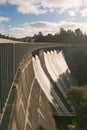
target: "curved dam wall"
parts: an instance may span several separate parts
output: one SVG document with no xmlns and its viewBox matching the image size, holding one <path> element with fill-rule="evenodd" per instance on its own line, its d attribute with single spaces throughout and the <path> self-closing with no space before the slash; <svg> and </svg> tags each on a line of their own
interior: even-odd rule
<svg viewBox="0 0 87 130">
<path fill-rule="evenodd" d="M 73 81 L 70 72 L 70 71 L 64 59 L 62 51 L 57 52 L 55 49 L 55 51 L 48 52 L 50 51 L 45 52 L 41 50 L 38 57 L 36 54 L 34 58 L 30 52 L 24 59 L 22 59 L 16 73 L 13 85 L 12 86 L 4 113 L 3 116 L 0 127 L 1 130 L 42 130 L 40 129 L 47 130 L 56 130 L 56 126 L 52 113 L 56 112 L 59 114 L 63 113 L 66 114 L 70 112 L 75 112 L 75 110 L 73 106 L 68 104 L 66 100 L 67 98 L 67 93 L 66 95 L 67 89 L 72 85 L 77 83 Z M 53 111 L 51 107 L 51 105 L 53 107 Z"/>
<path fill-rule="evenodd" d="M 14 76 L 15 74 L 21 59 L 27 54 L 25 53 L 32 52 L 33 52 L 33 55 L 37 53 L 38 52 L 37 50 L 41 48 L 46 48 L 44 49 L 56 46 L 57 48 L 57 46 L 60 47 L 60 44 L 57 44 L 53 43 L 55 44 L 39 43 L 24 43 L 12 41 L 6 41 L 4 38 L 3 43 L 1 39 L 0 40 L 0 119 L 1 117 L 1 113 L 3 113 L 3 110 L 5 106 L 6 101 L 8 97 L 11 86 L 14 79 Z"/>
<path fill-rule="evenodd" d="M 36 77 L 34 70 L 32 58 L 31 54 L 29 54 L 21 63 L 17 71 L 15 78 L 14 83 L 11 89 L 7 104 L 5 110 L 1 123 L 0 128 L 2 130 L 42 130 L 40 129 L 49 130 L 56 130 L 56 127 L 55 122 L 52 115 L 51 108 L 49 102 L 49 101 L 46 95 L 43 91 Z"/>
<path fill-rule="evenodd" d="M 42 49 L 45 51 L 48 50 L 53 49 L 57 49 L 62 48 L 60 49 L 65 50 L 66 59 L 70 69 L 75 75 L 77 80 L 81 82 L 81 81 L 85 83 L 87 82 L 86 75 L 87 69 L 86 65 L 87 65 L 85 62 L 87 57 L 86 56 L 86 49 L 84 52 L 84 48 L 86 48 L 86 44 L 79 44 L 61 43 L 21 43 L 13 41 L 9 41 L 3 40 L 3 43 L 1 39 L 0 40 L 0 119 L 6 105 L 6 104 L 10 90 L 11 87 L 14 79 L 14 76 L 15 74 L 21 59 L 23 58 L 25 54 L 29 52 L 33 52 L 32 55 L 38 54 L 39 50 Z M 85 55 L 84 63 L 83 64 L 83 60 L 79 60 L 82 62 L 76 62 L 76 57 L 75 55 L 74 57 L 75 51 L 74 51 L 76 48 L 76 53 L 77 51 L 76 47 L 77 49 L 82 48 L 84 46 L 83 50 L 79 51 L 83 53 L 83 55 L 79 58 L 77 56 L 77 59 L 84 59 L 82 58 Z M 64 79 L 62 80 L 66 80 L 65 79 L 63 75 L 59 77 Z M 72 52 L 71 53 L 72 47 L 74 48 Z M 78 65 L 79 67 L 76 66 Z M 83 71 L 83 75 L 82 73 Z"/>
</svg>

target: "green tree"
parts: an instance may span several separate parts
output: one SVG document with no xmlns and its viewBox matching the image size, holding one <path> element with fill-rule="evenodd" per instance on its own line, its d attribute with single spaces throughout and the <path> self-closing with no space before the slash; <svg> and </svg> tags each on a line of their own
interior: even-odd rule
<svg viewBox="0 0 87 130">
<path fill-rule="evenodd" d="M 66 34 L 66 32 L 64 28 L 60 28 L 60 34 Z"/>
<path fill-rule="evenodd" d="M 78 27 L 75 31 L 76 36 L 82 36 L 83 34 L 79 28 Z"/>
<path fill-rule="evenodd" d="M 71 87 L 68 91 L 68 98 L 72 103 L 75 107 L 76 109 L 77 118 L 76 119 L 76 124 L 77 130 L 87 130 L 87 85 L 80 87 Z"/>
</svg>

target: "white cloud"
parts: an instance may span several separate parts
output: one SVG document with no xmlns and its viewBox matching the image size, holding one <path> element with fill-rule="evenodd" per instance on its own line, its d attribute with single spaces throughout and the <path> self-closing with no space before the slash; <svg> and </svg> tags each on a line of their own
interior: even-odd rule
<svg viewBox="0 0 87 130">
<path fill-rule="evenodd" d="M 81 16 L 85 17 L 86 16 L 87 18 L 87 8 L 84 9 L 80 11 Z"/>
<path fill-rule="evenodd" d="M 0 33 L 2 34 L 6 34 L 6 31 L 4 26 L 1 22 L 0 25 Z"/>
<path fill-rule="evenodd" d="M 16 37 L 20 38 L 18 37 L 33 36 L 35 34 L 36 34 L 40 31 L 45 35 L 47 35 L 49 33 L 55 34 L 55 33 L 59 32 L 60 28 L 65 28 L 63 29 L 68 30 L 70 29 L 74 31 L 75 29 L 80 28 L 83 32 L 87 32 L 87 23 L 82 23 L 72 22 L 64 21 L 57 23 L 47 22 L 41 21 L 37 21 L 39 22 L 26 23 L 20 27 L 16 27 L 12 28 L 12 26 L 9 30 L 10 37 L 11 36 Z"/>
<path fill-rule="evenodd" d="M 46 12 L 46 10 L 45 9 L 41 9 L 40 5 L 41 6 L 40 0 L 36 0 L 38 1 L 34 0 L 33 1 L 31 0 L 7 0 L 7 2 L 13 5 L 16 5 L 17 7 L 18 12 L 22 13 L 23 14 L 37 14 L 35 15 L 40 14 L 42 14 Z"/>
<path fill-rule="evenodd" d="M 6 34 L 7 31 L 6 30 L 3 22 L 7 22 L 11 19 L 8 17 L 6 17 L 0 16 L 0 33 L 2 34 Z"/>
<path fill-rule="evenodd" d="M 51 7 L 49 8 L 53 7 L 51 8 L 58 7 L 64 9 L 75 8 L 80 7 L 80 6 L 82 2 L 82 0 L 74 0 L 76 1 L 72 0 L 65 0 L 67 1 L 63 0 L 53 0 L 55 1 L 51 0 L 44 0 L 43 2 L 42 0 L 42 5 L 47 7 Z"/>
<path fill-rule="evenodd" d="M 3 22 L 7 22 L 11 19 L 8 17 L 6 17 L 0 16 L 0 33 L 2 34 L 6 34 L 6 32 Z"/>
<path fill-rule="evenodd" d="M 31 14 L 29 13 L 34 14 L 41 14 L 45 13 L 49 11 L 49 12 L 53 11 L 51 12 L 55 11 L 55 9 L 65 10 L 70 9 L 76 9 L 81 7 L 84 6 L 82 5 L 87 6 L 87 0 L 0 0 L 0 4 L 3 4 L 7 2 L 13 5 L 16 5 L 17 6 L 17 10 L 21 13 L 26 14 Z M 73 13 L 72 15 L 74 15 Z"/>
<path fill-rule="evenodd" d="M 27 34 L 30 33 L 29 30 L 23 27 L 13 27 L 15 28 L 10 28 L 9 31 L 9 36 L 21 38 L 19 37 L 22 37 L 29 35 Z"/>
<path fill-rule="evenodd" d="M 8 17 L 7 17 L 0 16 L 0 23 L 3 22 L 7 22 L 11 19 Z"/>
<path fill-rule="evenodd" d="M 65 10 L 64 9 L 60 9 L 59 14 L 62 14 Z"/>
<path fill-rule="evenodd" d="M 46 35 L 46 34 L 51 33 L 53 34 L 57 32 L 58 31 L 58 27 L 57 23 L 46 22 L 42 21 L 37 21 L 39 22 L 26 23 L 20 27 L 16 27 L 12 28 L 9 29 L 9 34 L 12 36 L 17 37 L 32 36 L 35 34 L 36 34 L 40 31 L 42 31 L 42 33 Z"/>
<path fill-rule="evenodd" d="M 72 10 L 69 10 L 68 12 L 69 16 L 76 16 L 76 12 Z"/>
</svg>

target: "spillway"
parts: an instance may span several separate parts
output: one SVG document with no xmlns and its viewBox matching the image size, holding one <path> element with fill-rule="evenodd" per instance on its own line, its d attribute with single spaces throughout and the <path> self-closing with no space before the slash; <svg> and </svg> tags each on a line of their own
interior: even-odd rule
<svg viewBox="0 0 87 130">
<path fill-rule="evenodd" d="M 38 81 L 40 85 L 40 86 L 46 95 L 48 99 L 53 105 L 54 106 L 57 105 L 58 107 L 59 112 L 60 110 L 68 112 L 62 101 L 61 101 L 59 96 L 58 96 L 54 90 L 52 85 L 48 79 L 42 68 L 38 57 L 36 55 L 36 59 L 34 60 L 33 61 L 33 65 L 36 78 Z M 53 99 L 56 100 L 57 104 L 56 103 L 55 105 L 53 104 Z"/>
<path fill-rule="evenodd" d="M 56 89 L 54 89 L 54 87 L 52 83 L 49 79 L 49 78 L 45 72 L 40 62 L 40 60 L 38 56 L 36 54 L 35 59 L 33 56 L 33 66 L 35 74 L 35 76 L 37 80 L 40 85 L 41 89 L 43 90 L 49 101 L 53 106 L 56 110 L 58 112 L 66 112 L 73 111 L 75 110 L 73 106 L 67 107 L 68 105 L 67 101 L 66 103 L 67 95 L 67 89 L 73 85 L 72 83 L 72 79 L 68 79 L 70 78 L 67 76 L 69 74 L 70 76 L 70 71 L 64 58 L 62 51 L 59 51 L 57 54 L 57 51 L 48 51 L 43 53 L 44 65 L 45 65 L 48 72 L 51 78 L 55 84 Z M 63 79 L 61 79 L 59 78 L 61 77 L 59 76 L 64 75 L 65 79 L 68 83 L 68 87 L 66 83 Z M 59 92 L 59 93 L 56 91 L 57 89 Z M 68 73 L 67 75 L 66 72 Z"/>
</svg>

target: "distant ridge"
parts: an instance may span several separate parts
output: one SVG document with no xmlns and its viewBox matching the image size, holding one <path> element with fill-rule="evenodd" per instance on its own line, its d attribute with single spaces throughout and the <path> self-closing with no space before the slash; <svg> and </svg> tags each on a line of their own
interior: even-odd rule
<svg viewBox="0 0 87 130">
<path fill-rule="evenodd" d="M 3 43 L 23 43 L 21 41 L 17 41 L 8 39 L 0 38 L 0 44 Z"/>
</svg>

